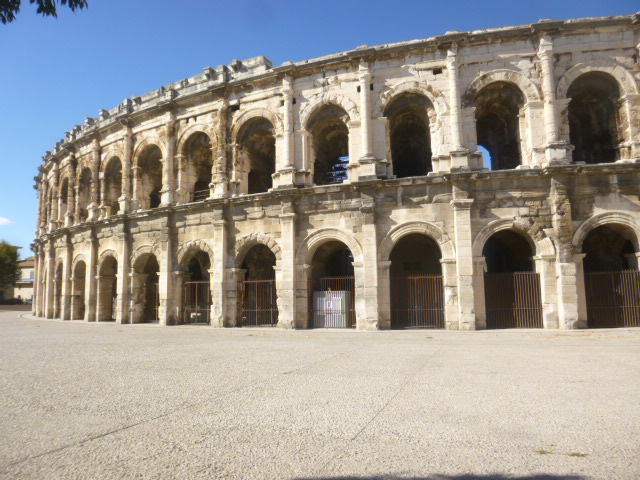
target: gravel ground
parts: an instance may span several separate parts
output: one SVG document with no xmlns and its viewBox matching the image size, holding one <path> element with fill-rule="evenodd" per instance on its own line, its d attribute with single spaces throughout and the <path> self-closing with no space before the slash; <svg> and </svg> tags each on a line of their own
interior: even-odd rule
<svg viewBox="0 0 640 480">
<path fill-rule="evenodd" d="M 531 480 L 640 479 L 640 329 L 584 331 L 547 331 L 517 330 L 469 332 L 428 331 L 376 332 L 338 331 L 281 331 L 277 329 L 213 329 L 206 327 L 164 327 L 141 325 L 92 324 L 36 319 L 22 312 L 0 312 L 0 478 L 50 478 L 79 479 L 146 478 L 199 479 L 229 478 L 317 480 L 335 478 L 370 479 L 416 478 L 440 480 L 507 479 Z"/>
</svg>

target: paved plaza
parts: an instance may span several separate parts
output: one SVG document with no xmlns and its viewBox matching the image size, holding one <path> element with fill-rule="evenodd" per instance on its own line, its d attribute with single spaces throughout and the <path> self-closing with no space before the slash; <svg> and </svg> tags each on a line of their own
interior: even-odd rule
<svg viewBox="0 0 640 480">
<path fill-rule="evenodd" d="M 35 319 L 24 312 L 0 312 L 0 478 L 110 479 L 115 478 L 207 479 L 222 478 L 280 479 L 389 479 L 410 478 L 448 480 L 497 479 L 539 480 L 634 479 L 640 478 L 640 329 L 584 331 L 524 330 L 463 332 L 443 331 L 284 331 L 277 329 L 214 329 L 207 327 L 166 327 Z"/>
</svg>

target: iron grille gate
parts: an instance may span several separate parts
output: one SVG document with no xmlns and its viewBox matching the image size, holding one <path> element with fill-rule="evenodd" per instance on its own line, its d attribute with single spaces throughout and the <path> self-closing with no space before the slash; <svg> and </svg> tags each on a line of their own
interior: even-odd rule
<svg viewBox="0 0 640 480">
<path fill-rule="evenodd" d="M 313 328 L 355 328 L 356 324 L 355 307 L 355 279 L 352 275 L 345 277 L 326 277 L 311 281 L 309 290 L 312 294 L 310 300 L 310 310 Z"/>
<path fill-rule="evenodd" d="M 407 328 L 444 328 L 443 276 L 439 275 L 420 275 L 422 276 L 399 277 L 391 279 L 391 316 L 392 328 L 402 329 Z"/>
<path fill-rule="evenodd" d="M 278 317 L 277 298 L 275 280 L 260 280 L 256 281 L 242 281 L 242 305 L 241 312 L 242 326 L 276 326 L 278 321 Z"/>
<path fill-rule="evenodd" d="M 149 290 L 145 294 L 145 309 L 144 313 L 145 321 L 151 323 L 155 323 L 159 322 L 159 307 L 160 303 L 159 292 L 159 283 L 153 283 L 148 285 Z M 149 301 L 154 302 L 149 306 Z"/>
<path fill-rule="evenodd" d="M 502 328 L 542 328 L 542 307 L 539 274 L 532 272 L 518 272 L 502 274 L 484 274 L 486 315 L 487 328 L 491 329 Z"/>
<path fill-rule="evenodd" d="M 211 306 L 210 285 L 209 281 L 192 281 L 185 282 L 183 292 L 182 317 L 182 323 L 187 324 L 210 324 L 210 310 Z"/>
<path fill-rule="evenodd" d="M 634 327 L 640 326 L 640 271 L 628 270 L 624 271 L 589 273 L 585 273 L 585 287 L 587 310 L 587 319 L 589 328 Z"/>
</svg>

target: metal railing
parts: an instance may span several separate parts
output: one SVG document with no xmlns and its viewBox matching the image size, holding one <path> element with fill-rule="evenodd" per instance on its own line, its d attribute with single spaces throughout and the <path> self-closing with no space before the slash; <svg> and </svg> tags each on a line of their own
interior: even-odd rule
<svg viewBox="0 0 640 480">
<path fill-rule="evenodd" d="M 640 271 L 630 270 L 613 272 L 595 272 L 585 273 L 585 287 L 587 311 L 588 328 L 636 327 L 640 326 Z"/>
<path fill-rule="evenodd" d="M 184 283 L 182 306 L 181 310 L 182 314 L 181 322 L 184 324 L 201 324 L 206 325 L 210 324 L 211 297 L 210 292 L 210 283 L 207 281 L 190 281 Z"/>
<path fill-rule="evenodd" d="M 278 321 L 277 295 L 276 290 L 275 280 L 252 280 L 252 281 L 242 281 L 242 300 L 240 316 L 241 321 L 240 326 L 276 326 Z"/>
<path fill-rule="evenodd" d="M 203 190 L 195 191 L 193 195 L 193 200 L 194 202 L 206 200 L 206 199 L 209 198 L 210 193 L 210 189 L 205 189 L 207 190 Z"/>
<path fill-rule="evenodd" d="M 312 328 L 355 328 L 356 324 L 355 307 L 355 278 L 352 276 L 344 277 L 326 277 L 311 281 L 309 289 L 310 295 L 309 301 L 310 305 L 311 324 Z"/>
<path fill-rule="evenodd" d="M 395 329 L 445 328 L 444 309 L 443 280 L 442 275 L 419 275 L 421 276 L 397 277 L 391 279 L 391 326 Z"/>
<path fill-rule="evenodd" d="M 486 324 L 488 329 L 508 328 L 542 328 L 542 310 L 540 281 L 539 274 L 534 272 L 515 272 L 517 273 L 494 274 L 486 273 L 484 277 L 486 316 Z"/>
</svg>

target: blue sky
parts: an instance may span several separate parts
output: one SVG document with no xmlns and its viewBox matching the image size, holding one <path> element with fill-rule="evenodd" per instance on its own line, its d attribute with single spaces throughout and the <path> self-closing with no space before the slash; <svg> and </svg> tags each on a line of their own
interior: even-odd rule
<svg viewBox="0 0 640 480">
<path fill-rule="evenodd" d="M 34 6 L 23 0 L 22 10 L 14 23 L 0 26 L 0 238 L 22 247 L 22 258 L 30 256 L 29 245 L 34 238 L 37 204 L 33 178 L 43 155 L 75 125 L 84 123 L 85 116 L 97 117 L 100 109 L 110 109 L 132 95 L 139 95 L 201 72 L 203 68 L 261 55 L 268 57 L 276 66 L 288 61 L 299 61 L 355 48 L 365 44 L 370 46 L 439 35 L 451 30 L 465 31 L 531 23 L 543 18 L 560 19 L 629 14 L 640 10 L 637 0 L 438 1 L 320 0 L 309 1 L 269 0 L 89 0 L 89 9 L 74 14 L 62 7 L 57 20 L 36 15 Z"/>
</svg>

